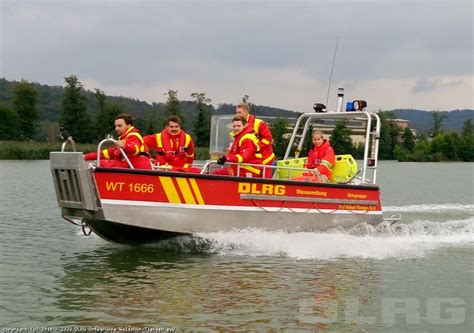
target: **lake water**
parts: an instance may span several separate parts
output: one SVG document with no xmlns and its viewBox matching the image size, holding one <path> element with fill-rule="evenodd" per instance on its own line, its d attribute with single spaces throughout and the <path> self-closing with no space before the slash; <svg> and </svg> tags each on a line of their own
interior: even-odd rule
<svg viewBox="0 0 474 333">
<path fill-rule="evenodd" d="M 48 161 L 0 161 L 0 326 L 4 332 L 21 332 L 6 328 L 24 328 L 23 332 L 171 332 L 175 331 L 224 332 L 315 332 L 473 332 L 474 294 L 474 163 L 411 163 L 381 162 L 378 174 L 385 214 L 403 214 L 403 223 L 393 227 L 383 225 L 377 228 L 357 227 L 350 231 L 338 230 L 322 234 L 249 231 L 230 233 L 201 234 L 194 238 L 183 238 L 157 245 L 130 247 L 110 244 L 95 236 L 85 237 L 77 227 L 62 220 L 56 202 Z"/>
</svg>

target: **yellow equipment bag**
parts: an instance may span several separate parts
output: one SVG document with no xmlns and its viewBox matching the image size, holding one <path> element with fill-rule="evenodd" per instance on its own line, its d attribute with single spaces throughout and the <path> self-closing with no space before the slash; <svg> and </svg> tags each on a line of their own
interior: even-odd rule
<svg viewBox="0 0 474 333">
<path fill-rule="evenodd" d="M 278 168 L 276 174 L 275 174 L 277 179 L 287 179 L 285 180 L 291 179 L 298 176 L 301 176 L 304 171 L 302 170 L 295 170 L 285 169 L 288 168 L 304 168 L 306 163 L 307 157 L 302 157 L 304 158 L 297 158 L 277 161 L 277 164 Z"/>
<path fill-rule="evenodd" d="M 358 168 L 357 163 L 353 157 L 349 153 L 344 155 L 336 155 L 335 158 L 336 161 L 333 170 L 333 183 L 346 183 L 356 176 L 358 172 Z M 290 180 L 295 177 L 301 176 L 304 171 L 302 170 L 291 170 L 285 168 L 304 168 L 307 158 L 303 157 L 304 158 L 297 158 L 293 159 L 281 160 L 277 161 L 278 168 L 274 178 L 279 179 Z"/>
<path fill-rule="evenodd" d="M 349 153 L 344 155 L 336 155 L 335 158 L 336 160 L 335 165 L 332 171 L 333 171 L 332 178 L 333 176 L 333 182 L 338 183 L 346 183 L 356 176 L 358 172 L 358 168 L 357 163 L 353 157 Z"/>
</svg>

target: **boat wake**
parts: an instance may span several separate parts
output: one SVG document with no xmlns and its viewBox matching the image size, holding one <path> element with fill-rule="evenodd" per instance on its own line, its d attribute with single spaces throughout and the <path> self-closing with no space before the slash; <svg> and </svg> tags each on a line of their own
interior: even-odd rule
<svg viewBox="0 0 474 333">
<path fill-rule="evenodd" d="M 388 207 L 385 211 L 394 212 L 404 212 L 401 222 L 393 224 L 386 222 L 380 224 L 375 227 L 365 223 L 360 224 L 350 229 L 337 228 L 319 233 L 301 232 L 297 233 L 271 232 L 253 229 L 242 230 L 233 232 L 201 233 L 191 237 L 183 237 L 161 244 L 160 247 L 182 251 L 215 254 L 226 256 L 245 256 L 256 257 L 260 256 L 285 257 L 300 259 L 336 260 L 343 258 L 385 259 L 389 258 L 403 259 L 424 257 L 442 248 L 453 248 L 466 247 L 470 249 L 474 248 L 474 205 L 448 204 L 430 205 L 415 205 L 396 207 Z"/>
<path fill-rule="evenodd" d="M 455 212 L 459 212 L 474 215 L 474 204 L 460 204 L 454 203 L 452 204 L 425 204 L 402 206 L 390 206 L 384 207 L 383 212 L 415 212 L 436 213 Z"/>
<path fill-rule="evenodd" d="M 388 217 L 393 214 L 400 214 L 402 217 L 401 221 L 406 224 L 409 224 L 418 221 L 428 220 L 434 222 L 443 222 L 451 220 L 461 220 L 470 218 L 474 216 L 474 205 L 472 204 L 444 203 L 446 204 L 422 204 L 402 206 L 388 206 L 383 209 L 384 216 Z"/>
<path fill-rule="evenodd" d="M 374 227 L 366 223 L 362 223 L 350 229 L 337 228 L 322 232 L 306 232 L 288 233 L 281 231 L 265 231 L 257 229 L 249 229 L 230 232 L 200 233 L 190 236 L 178 237 L 157 243 L 150 246 L 160 251 L 193 254 L 257 257 L 284 257 L 298 259 L 337 260 L 345 258 L 355 258 L 380 260 L 389 258 L 400 259 L 421 258 L 443 248 L 466 248 L 470 251 L 474 251 L 474 205 L 448 204 L 426 204 L 395 207 L 387 207 L 384 212 L 402 213 L 402 219 L 399 223 L 384 222 Z"/>
<path fill-rule="evenodd" d="M 384 223 L 375 227 L 365 224 L 360 224 L 349 230 L 334 229 L 324 233 L 298 233 L 270 232 L 255 230 L 248 230 L 226 233 L 199 234 L 201 238 L 209 243 L 208 251 L 223 255 L 250 256 L 283 256 L 298 259 L 318 259 L 329 260 L 341 258 L 367 258 L 376 259 L 397 258 L 401 259 L 423 257 L 440 248 L 462 246 L 474 247 L 474 218 L 469 219 L 449 221 L 442 223 L 427 221 L 418 221 L 413 223 L 392 225 Z"/>
</svg>

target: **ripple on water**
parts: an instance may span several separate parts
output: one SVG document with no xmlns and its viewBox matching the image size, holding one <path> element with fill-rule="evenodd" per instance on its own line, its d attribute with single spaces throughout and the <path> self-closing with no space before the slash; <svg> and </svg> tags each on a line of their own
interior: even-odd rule
<svg viewBox="0 0 474 333">
<path fill-rule="evenodd" d="M 0 326 L 7 327 L 78 325 L 110 327 L 135 326 L 175 327 L 192 331 L 250 331 L 266 330 L 371 331 L 384 326 L 380 318 L 381 300 L 388 297 L 415 298 L 425 307 L 426 299 L 433 296 L 458 298 L 466 301 L 466 314 L 472 309 L 472 300 L 465 297 L 466 291 L 472 289 L 473 222 L 470 207 L 447 203 L 414 205 L 397 196 L 396 206 L 387 201 L 388 213 L 403 213 L 402 225 L 396 227 L 385 225 L 375 228 L 360 226 L 351 230 L 334 230 L 325 234 L 310 233 L 290 234 L 253 230 L 231 233 L 201 234 L 197 237 L 177 239 L 154 246 L 126 247 L 109 244 L 97 237 L 83 237 L 79 229 L 61 220 L 53 190 L 47 161 L 33 163 L 1 163 L 2 173 L 8 172 L 9 177 L 1 177 L 0 236 L 0 300 Z M 357 300 L 360 316 L 376 316 L 376 325 L 369 326 L 342 320 L 332 323 L 315 325 L 311 318 L 329 315 L 336 305 L 344 313 L 346 302 Z M 403 322 L 397 324 L 397 330 L 433 331 L 438 328 L 424 321 L 420 325 L 404 326 Z M 473 319 L 466 315 L 465 322 L 448 331 L 469 331 Z M 426 202 L 436 202 L 427 197 L 431 192 L 427 190 Z M 397 164 L 397 170 L 406 166 Z"/>
</svg>

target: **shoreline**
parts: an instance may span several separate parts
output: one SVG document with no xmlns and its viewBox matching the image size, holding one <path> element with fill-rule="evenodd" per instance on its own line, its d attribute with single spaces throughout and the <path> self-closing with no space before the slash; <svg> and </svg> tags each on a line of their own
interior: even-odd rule
<svg viewBox="0 0 474 333">
<path fill-rule="evenodd" d="M 49 152 L 61 151 L 62 142 L 53 143 L 32 141 L 12 141 L 0 140 L 0 160 L 49 160 Z M 97 144 L 80 144 L 76 143 L 76 151 L 89 152 L 97 151 Z M 196 147 L 195 154 L 197 159 L 201 159 L 205 160 L 209 158 L 208 148 L 204 147 Z M 67 144 L 67 151 L 71 151 L 71 146 Z"/>
</svg>

